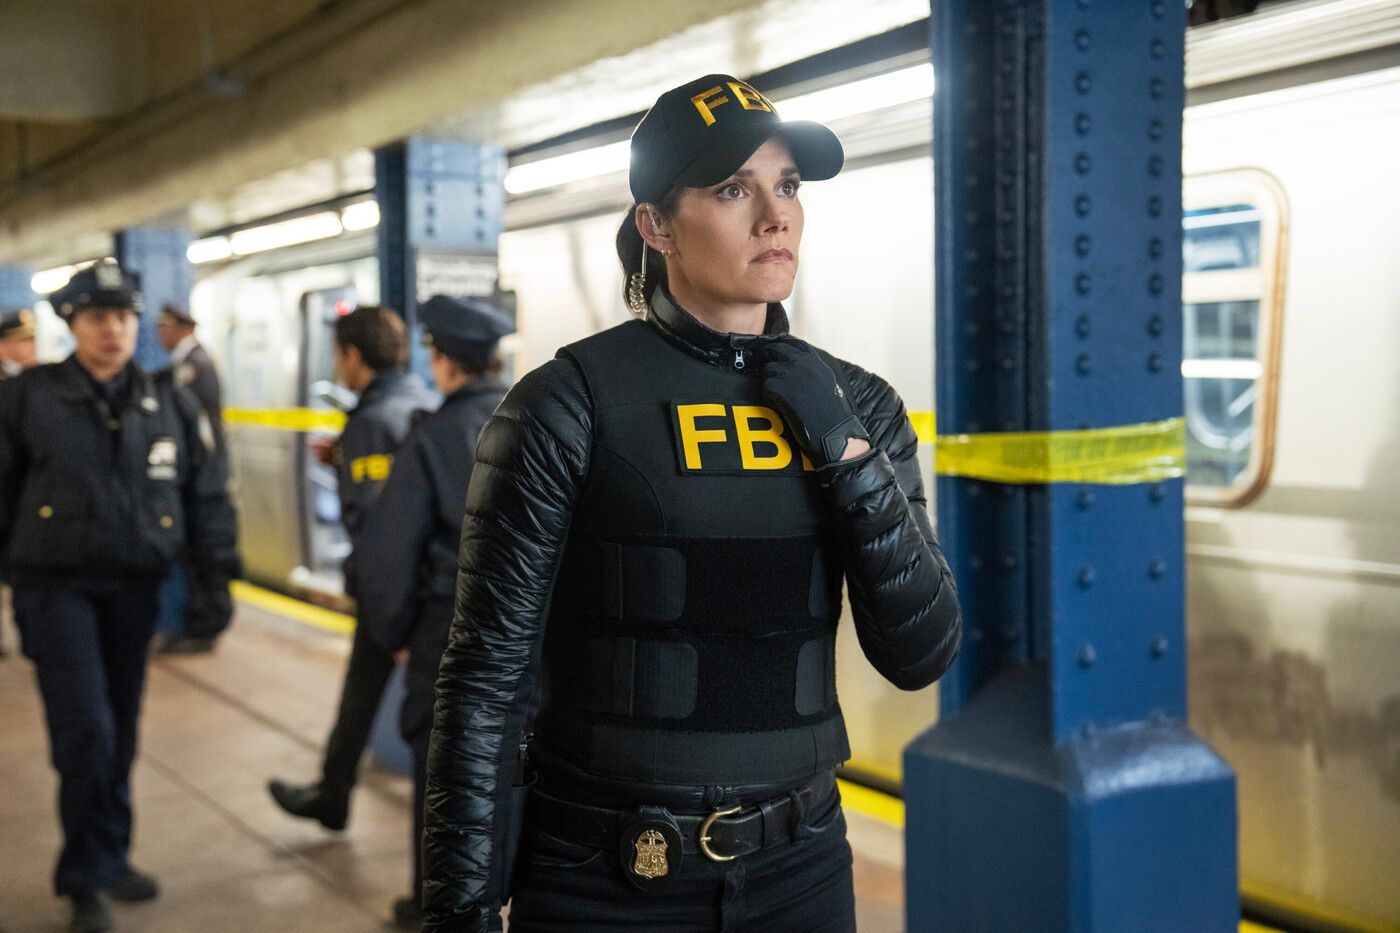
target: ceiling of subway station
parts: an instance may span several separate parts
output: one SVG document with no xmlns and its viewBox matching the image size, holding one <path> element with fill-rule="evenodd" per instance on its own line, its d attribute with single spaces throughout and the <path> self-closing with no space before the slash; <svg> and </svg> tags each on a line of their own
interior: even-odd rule
<svg viewBox="0 0 1400 933">
<path fill-rule="evenodd" d="M 189 223 L 198 230 L 216 229 L 369 186 L 373 166 L 366 150 L 420 131 L 517 147 L 576 127 L 643 109 L 660 89 L 707 70 L 753 74 L 928 16 L 927 0 L 765 0 L 557 0 L 525 4 L 503 0 L 292 0 L 250 4 L 233 0 L 0 0 L 0 261 L 35 263 L 70 259 L 98 246 L 109 230 L 153 220 Z"/>
</svg>

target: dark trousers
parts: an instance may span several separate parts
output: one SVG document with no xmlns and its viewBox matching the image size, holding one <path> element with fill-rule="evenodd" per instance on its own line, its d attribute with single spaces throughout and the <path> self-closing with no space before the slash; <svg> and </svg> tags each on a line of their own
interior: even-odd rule
<svg viewBox="0 0 1400 933">
<path fill-rule="evenodd" d="M 149 645 L 158 614 L 157 583 L 153 580 L 127 584 L 111 592 L 91 593 L 63 587 L 16 584 L 14 594 L 15 615 L 26 656 L 33 660 L 47 718 L 52 762 L 60 777 L 59 806 L 64 842 L 54 874 L 55 892 L 61 896 L 111 887 L 125 872 L 132 834 L 132 813 L 129 777 L 137 746 L 138 721 Z"/>
<path fill-rule="evenodd" d="M 801 840 L 775 845 L 722 864 L 688 853 L 663 892 L 641 893 L 624 878 L 617 846 L 603 852 L 537 829 L 528 833 L 521 877 L 510 906 L 511 933 L 563 930 L 578 931 L 665 930 L 671 933 L 726 933 L 743 930 L 766 933 L 854 933 L 856 928 L 851 854 L 838 797 L 826 813 L 814 814 Z"/>
<path fill-rule="evenodd" d="M 348 794 L 356 783 L 360 761 L 368 741 L 381 698 L 394 667 L 393 655 L 382 648 L 369 634 L 366 626 L 357 625 L 353 638 L 351 654 L 345 676 L 336 720 L 328 741 L 323 766 L 322 784 L 328 789 Z"/>
</svg>

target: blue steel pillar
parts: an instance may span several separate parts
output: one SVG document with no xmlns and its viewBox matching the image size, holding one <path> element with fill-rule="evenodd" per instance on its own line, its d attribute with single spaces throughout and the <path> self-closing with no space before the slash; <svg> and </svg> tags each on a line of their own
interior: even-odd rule
<svg viewBox="0 0 1400 933">
<path fill-rule="evenodd" d="M 418 302 L 439 293 L 459 297 L 492 297 L 498 291 L 497 248 L 502 226 L 506 156 L 501 147 L 413 137 L 375 151 L 376 192 L 380 213 L 377 244 L 381 302 L 401 311 L 410 327 L 413 371 L 429 381 L 426 352 L 421 343 L 416 311 Z M 398 712 L 405 694 L 402 669 L 391 679 L 376 717 L 371 738 L 371 750 L 380 765 L 411 774 L 411 751 L 398 733 Z"/>
<path fill-rule="evenodd" d="M 497 248 L 502 226 L 506 153 L 499 146 L 414 138 L 376 150 L 376 190 L 380 211 L 378 237 L 381 301 L 401 311 L 413 330 L 413 369 L 427 378 L 426 353 L 417 337 L 416 304 L 437 293 L 460 297 L 491 297 L 497 293 Z"/>
<path fill-rule="evenodd" d="M 32 273 L 28 267 L 7 265 L 0 265 L 0 311 L 11 311 L 32 307 L 35 298 L 30 285 Z"/>
<path fill-rule="evenodd" d="M 163 368 L 169 364 L 169 355 L 159 344 L 155 331 L 155 319 L 162 304 L 169 302 L 188 310 L 193 280 L 193 268 L 187 257 L 187 249 L 191 240 L 190 231 L 178 228 L 138 227 L 117 232 L 115 239 L 115 256 L 122 267 L 140 275 L 144 310 L 141 316 L 135 360 L 143 369 L 152 370 Z"/>
<path fill-rule="evenodd" d="M 938 482 L 939 529 L 958 579 L 967 629 L 962 656 L 942 684 L 940 722 L 905 751 L 908 930 L 912 931 L 1227 931 L 1239 922 L 1233 773 L 1186 726 L 1182 480 L 1106 485 L 1060 482 L 1012 484 L 941 475 Z M 1167 0 L 934 0 L 931 49 L 937 75 L 935 114 L 939 434 L 1084 430 L 1155 421 L 1180 415 L 1180 164 L 1185 8 Z"/>
</svg>

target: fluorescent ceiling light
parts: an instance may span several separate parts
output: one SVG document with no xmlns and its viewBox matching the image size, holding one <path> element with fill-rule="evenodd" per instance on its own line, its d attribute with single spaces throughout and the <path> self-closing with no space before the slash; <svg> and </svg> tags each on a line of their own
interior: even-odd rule
<svg viewBox="0 0 1400 933">
<path fill-rule="evenodd" d="M 337 236 L 343 229 L 338 214 L 334 212 L 322 212 L 280 222 L 238 231 L 231 234 L 229 238 L 232 252 L 239 256 Z"/>
<path fill-rule="evenodd" d="M 45 297 L 66 285 L 78 268 L 74 264 L 40 271 L 34 274 L 31 278 L 30 286 L 32 291 L 40 296 Z"/>
<path fill-rule="evenodd" d="M 786 99 L 774 99 L 783 120 L 812 120 L 825 123 L 933 96 L 935 84 L 932 63 L 918 65 Z"/>
<path fill-rule="evenodd" d="M 187 260 L 193 264 L 201 264 L 223 260 L 232 256 L 233 251 L 229 238 L 225 236 L 215 236 L 192 241 L 187 248 Z"/>
<path fill-rule="evenodd" d="M 373 228 L 378 225 L 380 218 L 380 211 L 376 200 L 367 200 L 354 203 L 346 207 L 341 211 L 340 220 L 345 231 L 352 232 Z"/>
<path fill-rule="evenodd" d="M 1218 379 L 1228 379 L 1257 381 L 1262 374 L 1262 364 L 1256 359 L 1220 359 L 1196 358 L 1182 360 L 1181 369 L 1184 378 Z"/>
<path fill-rule="evenodd" d="M 596 176 L 627 170 L 629 164 L 630 140 L 623 141 L 513 166 L 507 171 L 504 185 L 508 194 L 522 194 Z"/>
</svg>

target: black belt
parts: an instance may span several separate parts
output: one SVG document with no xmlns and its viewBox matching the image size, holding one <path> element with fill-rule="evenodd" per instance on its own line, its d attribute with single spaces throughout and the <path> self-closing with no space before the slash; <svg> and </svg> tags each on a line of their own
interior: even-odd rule
<svg viewBox="0 0 1400 933">
<path fill-rule="evenodd" d="M 530 823 L 536 828 L 570 842 L 606 850 L 633 845 L 645 833 L 655 830 L 661 831 L 686 854 L 701 854 L 712 861 L 724 862 L 776 845 L 800 839 L 809 814 L 822 813 L 837 791 L 833 772 L 824 772 L 785 795 L 751 805 L 721 808 L 706 814 L 673 814 L 663 808 L 643 807 L 631 810 L 619 810 L 565 801 L 536 790 L 532 792 L 528 807 Z M 679 838 L 672 837 L 671 828 Z"/>
</svg>

